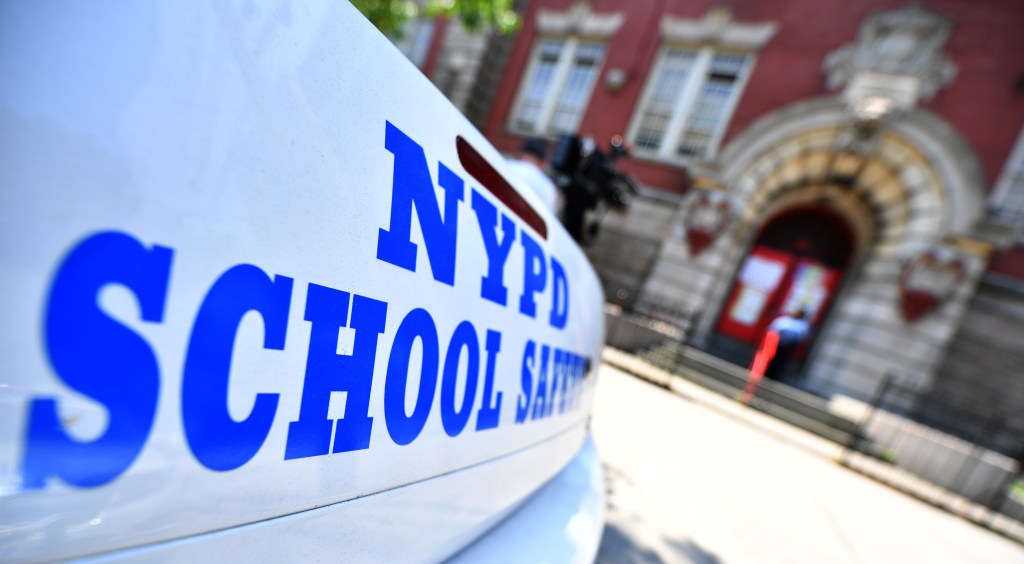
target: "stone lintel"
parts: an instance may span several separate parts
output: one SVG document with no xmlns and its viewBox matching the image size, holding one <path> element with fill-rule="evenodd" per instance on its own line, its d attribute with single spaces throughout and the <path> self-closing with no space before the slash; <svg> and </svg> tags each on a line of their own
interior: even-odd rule
<svg viewBox="0 0 1024 564">
<path fill-rule="evenodd" d="M 722 6 L 709 10 L 701 20 L 693 20 L 669 16 L 663 17 L 660 23 L 661 33 L 663 40 L 694 44 L 706 44 L 728 46 L 759 51 L 778 31 L 778 25 L 772 22 L 752 23 L 742 23 L 734 21 L 732 11 Z"/>
<path fill-rule="evenodd" d="M 596 38 L 609 38 L 615 35 L 625 21 L 623 12 L 594 13 L 590 5 L 581 1 L 568 10 L 561 12 L 541 9 L 537 16 L 537 28 L 540 33 L 548 35 L 573 35 Z"/>
</svg>

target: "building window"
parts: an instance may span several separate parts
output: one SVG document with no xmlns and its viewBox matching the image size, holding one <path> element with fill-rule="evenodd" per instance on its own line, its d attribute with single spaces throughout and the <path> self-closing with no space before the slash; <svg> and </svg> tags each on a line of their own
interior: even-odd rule
<svg viewBox="0 0 1024 564">
<path fill-rule="evenodd" d="M 1024 225 L 1024 128 L 1022 128 L 1020 135 L 991 197 L 990 204 L 993 214 L 1000 218 L 1015 224 Z"/>
<path fill-rule="evenodd" d="M 687 83 L 692 66 L 697 54 L 696 51 L 679 49 L 668 49 L 662 56 L 639 114 L 637 130 L 633 137 L 636 149 L 656 152 L 660 147 L 677 104 L 677 99 Z"/>
<path fill-rule="evenodd" d="M 422 70 L 424 66 L 436 25 L 435 19 L 415 18 L 406 21 L 401 28 L 401 33 L 391 39 L 398 49 L 415 65 Z"/>
<path fill-rule="evenodd" d="M 511 128 L 517 132 L 536 135 L 552 135 L 576 133 L 600 71 L 605 51 L 604 43 L 571 38 L 555 39 L 547 38 L 539 41 L 535 47 L 511 122 Z"/>
<path fill-rule="evenodd" d="M 753 56 L 743 53 L 719 52 L 711 48 L 688 48 L 668 46 L 662 48 L 647 84 L 628 136 L 634 144 L 636 155 L 670 161 L 684 161 L 694 157 L 711 157 L 715 152 L 750 72 Z"/>
</svg>

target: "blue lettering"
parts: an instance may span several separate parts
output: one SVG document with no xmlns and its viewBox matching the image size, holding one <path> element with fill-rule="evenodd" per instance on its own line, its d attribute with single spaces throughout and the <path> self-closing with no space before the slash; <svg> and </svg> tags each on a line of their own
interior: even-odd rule
<svg viewBox="0 0 1024 564">
<path fill-rule="evenodd" d="M 473 325 L 468 321 L 464 321 L 457 326 L 447 350 L 443 371 L 441 387 L 440 407 L 442 422 L 445 432 L 452 437 L 459 435 L 467 424 L 475 398 L 479 375 L 479 342 Z M 463 349 L 467 350 L 467 379 L 461 409 L 455 410 L 455 394 L 457 385 L 459 360 Z"/>
<path fill-rule="evenodd" d="M 579 368 L 580 364 L 578 355 L 567 353 L 566 366 L 566 376 L 564 382 L 564 396 L 560 405 L 560 413 L 568 409 L 573 409 L 573 400 L 577 389 Z"/>
<path fill-rule="evenodd" d="M 45 315 L 44 339 L 51 364 L 58 377 L 72 389 L 102 404 L 107 410 L 109 423 L 103 434 L 92 441 L 79 441 L 67 433 L 58 413 L 56 398 L 34 398 L 29 405 L 26 444 L 22 472 L 24 489 L 29 490 L 43 488 L 47 477 L 54 476 L 78 487 L 94 487 L 113 481 L 129 467 L 141 452 L 154 420 L 160 383 L 159 366 L 154 352 L 143 338 L 103 312 L 97 304 L 99 292 L 108 284 L 118 284 L 130 289 L 138 302 L 141 320 L 153 323 L 162 322 L 173 254 L 172 249 L 159 246 L 148 247 L 124 233 L 104 232 L 87 237 L 68 253 L 54 278 Z"/>
<path fill-rule="evenodd" d="M 583 357 L 577 357 L 573 372 L 572 385 L 572 389 L 569 400 L 569 409 L 574 409 L 577 407 L 582 389 L 583 378 L 584 376 L 587 363 L 587 359 Z"/>
<path fill-rule="evenodd" d="M 457 203 L 464 198 L 464 181 L 443 164 L 439 163 L 438 182 L 445 191 L 445 209 L 443 221 L 423 148 L 391 123 L 386 122 L 385 148 L 394 155 L 392 199 L 389 230 L 379 229 L 377 258 L 410 271 L 416 272 L 417 245 L 410 240 L 412 212 L 415 207 L 434 280 L 453 286 L 454 282 L 458 213 Z"/>
<path fill-rule="evenodd" d="M 565 271 L 563 266 L 552 256 L 551 259 L 552 281 L 552 307 L 549 320 L 551 326 L 562 330 L 566 326 L 569 306 L 569 289 Z"/>
<path fill-rule="evenodd" d="M 386 425 L 392 440 L 398 445 L 407 445 L 417 438 L 424 426 L 428 417 L 437 385 L 439 358 L 439 346 L 436 325 L 428 312 L 420 307 L 411 311 L 403 320 L 397 332 L 392 348 L 386 375 L 384 404 Z M 422 348 L 421 374 L 415 406 L 412 415 L 407 415 L 405 409 L 405 400 L 411 349 L 416 338 L 421 340 Z"/>
<path fill-rule="evenodd" d="M 293 280 L 277 274 L 273 280 L 255 265 L 238 265 L 225 272 L 214 284 L 206 295 L 195 320 L 185 360 L 182 385 L 182 413 L 185 435 L 191 451 L 198 461 L 208 468 L 217 471 L 228 471 L 242 466 L 254 456 L 262 445 L 272 425 L 279 398 L 277 393 L 258 393 L 249 417 L 242 421 L 235 421 L 228 412 L 229 375 L 237 329 L 244 316 L 251 311 L 259 313 L 263 320 L 264 330 L 263 349 L 284 350 Z"/>
<path fill-rule="evenodd" d="M 507 304 L 507 290 L 503 281 L 504 270 L 515 236 L 515 226 L 512 220 L 506 214 L 501 214 L 502 237 L 499 243 L 496 232 L 498 212 L 496 207 L 484 197 L 474 190 L 472 196 L 472 206 L 476 214 L 488 259 L 488 274 L 481 279 L 481 297 L 503 306 Z"/>
<path fill-rule="evenodd" d="M 556 394 L 559 394 L 560 388 L 560 384 L 564 384 L 564 376 L 563 372 L 564 366 L 564 352 L 560 349 L 554 349 L 550 384 L 550 392 L 544 416 L 549 417 L 553 414 L 556 404 Z M 564 401 L 564 391 L 561 399 Z"/>
<path fill-rule="evenodd" d="M 541 247 L 528 235 L 526 230 L 520 230 L 521 236 L 520 241 L 524 251 L 523 286 L 523 292 L 520 298 L 519 311 L 530 317 L 536 317 L 536 305 L 533 295 L 544 290 L 546 282 L 546 265 Z"/>
<path fill-rule="evenodd" d="M 521 390 L 517 400 L 515 423 L 519 424 L 525 422 L 529 414 L 529 408 L 531 401 L 533 384 L 532 383 L 532 372 L 536 351 L 536 344 L 531 339 L 526 342 L 522 360 L 521 371 Z"/>
<path fill-rule="evenodd" d="M 354 331 L 354 345 L 350 355 L 341 355 L 337 352 L 340 327 L 348 327 L 350 293 L 314 284 L 309 285 L 304 319 L 312 324 L 299 419 L 290 423 L 285 456 L 285 460 L 328 454 L 334 429 L 333 453 L 338 453 L 369 448 L 373 418 L 368 416 L 370 394 L 379 335 L 383 332 L 387 313 L 387 303 L 356 295 L 352 300 L 352 319 L 351 326 Z M 332 392 L 346 392 L 344 417 L 336 420 L 327 417 Z"/>
<path fill-rule="evenodd" d="M 541 352 L 540 370 L 538 374 L 538 380 L 531 418 L 533 419 L 544 418 L 548 392 L 548 381 L 547 376 L 548 372 L 550 347 L 547 345 L 541 345 Z"/>
<path fill-rule="evenodd" d="M 487 356 L 483 394 L 480 408 L 477 413 L 476 431 L 495 428 L 498 426 L 502 396 L 502 392 L 494 393 L 494 385 L 496 358 L 501 346 L 501 335 L 498 331 L 488 330 L 485 345 Z"/>
</svg>

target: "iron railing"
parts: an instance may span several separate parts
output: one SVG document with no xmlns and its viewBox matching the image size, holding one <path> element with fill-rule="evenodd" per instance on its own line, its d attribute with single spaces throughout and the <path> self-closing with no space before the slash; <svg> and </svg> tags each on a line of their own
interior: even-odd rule
<svg viewBox="0 0 1024 564">
<path fill-rule="evenodd" d="M 842 457 L 842 464 L 924 499 L 990 526 L 1005 517 L 1024 524 L 1024 430 L 1014 425 L 1000 410 L 980 405 L 938 389 L 920 389 L 903 383 L 893 375 L 888 375 L 878 389 Z M 1024 528 L 1013 526 L 1014 530 L 1024 534 Z"/>
</svg>

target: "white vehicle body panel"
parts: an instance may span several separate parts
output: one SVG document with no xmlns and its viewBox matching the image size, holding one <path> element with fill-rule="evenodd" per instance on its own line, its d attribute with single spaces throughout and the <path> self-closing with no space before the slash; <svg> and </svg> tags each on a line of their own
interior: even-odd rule
<svg viewBox="0 0 1024 564">
<path fill-rule="evenodd" d="M 208 539 L 239 529 L 315 520 L 333 508 L 328 527 L 306 527 L 312 551 L 356 559 L 398 554 L 425 561 L 446 558 L 472 541 L 567 464 L 583 444 L 603 334 L 600 285 L 586 259 L 548 210 L 524 189 L 521 197 L 538 213 L 547 233 L 543 236 L 464 168 L 455 140 L 461 137 L 501 174 L 503 159 L 415 68 L 348 4 L 333 1 L 195 4 L 166 2 L 13 2 L 0 5 L 0 307 L 6 318 L 0 334 L 0 561 L 120 555 L 201 535 Z M 325 368 L 324 334 L 338 356 L 373 361 L 367 413 L 372 420 L 367 447 L 291 457 L 320 433 L 290 431 L 313 379 L 349 379 L 348 369 Z M 457 224 L 453 247 L 423 232 L 424 199 L 405 222 L 415 256 L 413 269 L 379 257 L 387 231 L 402 240 L 398 183 L 420 183 L 426 169 L 444 224 Z M 490 261 L 475 200 L 513 221 L 512 243 L 503 266 L 504 306 L 482 296 Z M 337 449 L 335 423 L 359 417 L 358 392 L 334 390 L 307 411 L 331 427 L 329 445 Z M 454 414 L 441 415 L 450 345 L 466 321 L 475 337 L 454 348 Z M 103 440 L 130 462 L 123 471 L 91 470 Z M 446 212 L 452 173 L 465 184 L 453 218 Z M 453 279 L 445 283 L 443 257 L 443 250 L 454 248 Z M 313 336 L 324 317 L 342 315 L 341 326 Z M 477 430 L 482 412 L 497 406 L 497 424 Z M 537 407 L 541 371 L 554 402 Z M 360 339 L 379 321 L 375 347 L 360 350 Z M 120 268 L 144 277 L 147 283 L 115 280 Z M 463 403 L 470 377 L 478 381 L 473 399 Z M 405 342 L 396 347 L 398 330 L 410 319 Z M 521 311 L 524 296 L 535 305 L 532 316 Z M 422 334 L 436 328 L 436 345 Z M 118 419 L 117 410 L 143 416 Z M 422 147 L 423 168 L 412 145 Z"/>
</svg>

